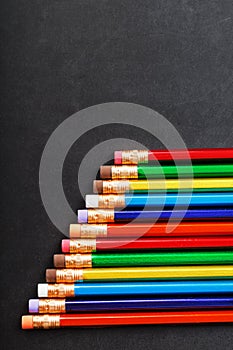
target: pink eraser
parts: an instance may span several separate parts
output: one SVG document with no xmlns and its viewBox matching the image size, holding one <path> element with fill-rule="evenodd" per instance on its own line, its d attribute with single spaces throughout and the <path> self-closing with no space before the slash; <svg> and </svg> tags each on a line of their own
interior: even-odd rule
<svg viewBox="0 0 233 350">
<path fill-rule="evenodd" d="M 29 313 L 38 313 L 39 311 L 39 300 L 37 299 L 30 299 L 29 302 Z"/>
<path fill-rule="evenodd" d="M 78 223 L 87 223 L 88 221 L 88 211 L 84 209 L 85 210 L 78 210 Z"/>
<path fill-rule="evenodd" d="M 118 165 L 121 165 L 122 163 L 122 151 L 115 151 L 114 154 L 114 163 Z"/>
<path fill-rule="evenodd" d="M 63 239 L 62 242 L 62 252 L 65 253 L 70 253 L 70 240 L 68 239 Z"/>
</svg>

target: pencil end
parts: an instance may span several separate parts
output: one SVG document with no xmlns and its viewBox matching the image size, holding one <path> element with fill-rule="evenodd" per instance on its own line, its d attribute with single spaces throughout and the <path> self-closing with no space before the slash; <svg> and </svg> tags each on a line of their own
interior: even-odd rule
<svg viewBox="0 0 233 350">
<path fill-rule="evenodd" d="M 99 196 L 97 195 L 86 195 L 85 201 L 86 203 L 86 208 L 98 208 L 99 206 Z"/>
<path fill-rule="evenodd" d="M 117 165 L 122 165 L 122 151 L 115 151 L 114 154 L 114 164 Z"/>
<path fill-rule="evenodd" d="M 55 283 L 56 281 L 56 269 L 47 269 L 46 272 L 46 282 L 51 283 Z M 63 265 L 62 267 L 64 267 Z"/>
<path fill-rule="evenodd" d="M 65 253 L 70 253 L 70 240 L 68 239 L 63 239 L 62 242 L 62 252 Z"/>
<path fill-rule="evenodd" d="M 39 300 L 37 299 L 30 299 L 28 303 L 28 307 L 29 313 L 38 313 L 39 311 Z"/>
<path fill-rule="evenodd" d="M 65 255 L 63 254 L 55 254 L 53 258 L 54 262 L 54 266 L 57 268 L 64 268 L 65 266 Z M 56 270 L 52 270 L 50 271 L 54 271 Z M 49 271 L 51 270 L 46 270 Z"/>
<path fill-rule="evenodd" d="M 88 210 L 84 209 L 80 210 L 78 210 L 78 223 L 83 224 L 88 223 Z"/>
<path fill-rule="evenodd" d="M 111 170 L 112 166 L 101 166 L 100 169 L 100 177 L 103 179 L 110 179 L 111 177 Z"/>
<path fill-rule="evenodd" d="M 46 283 L 39 283 L 37 289 L 37 293 L 39 298 L 47 298 L 48 296 L 48 284 Z"/>
<path fill-rule="evenodd" d="M 24 315 L 23 317 L 22 315 L 21 324 L 22 329 L 26 330 L 27 329 L 33 329 L 33 316 L 29 315 Z"/>
<path fill-rule="evenodd" d="M 80 224 L 71 224 L 70 227 L 69 234 L 70 238 L 80 238 L 81 234 L 81 228 Z"/>
<path fill-rule="evenodd" d="M 101 180 L 94 180 L 93 183 L 93 193 L 102 194 L 103 192 L 103 181 Z"/>
</svg>

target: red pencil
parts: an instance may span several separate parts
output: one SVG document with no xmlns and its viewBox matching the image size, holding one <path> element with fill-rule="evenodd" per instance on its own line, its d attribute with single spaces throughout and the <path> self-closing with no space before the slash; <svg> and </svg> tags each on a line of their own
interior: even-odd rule
<svg viewBox="0 0 233 350">
<path fill-rule="evenodd" d="M 22 316 L 22 329 L 32 329 L 45 328 L 43 329 L 66 327 L 109 326 L 130 325 L 163 324 L 208 323 L 233 322 L 233 310 L 212 310 L 210 311 L 182 311 L 160 312 L 123 312 L 115 313 L 77 314 L 31 315 Z"/>
<path fill-rule="evenodd" d="M 224 236 L 216 237 L 208 236 L 206 237 L 176 237 L 164 238 L 160 237 L 156 238 L 141 238 L 134 240 L 132 236 L 132 238 L 100 239 L 102 238 L 86 239 L 66 239 L 62 240 L 62 253 L 87 253 L 99 251 L 118 250 L 143 250 L 166 249 L 173 249 L 196 248 L 214 248 L 233 247 L 233 236 Z"/>
<path fill-rule="evenodd" d="M 115 151 L 114 158 L 115 164 L 138 164 L 142 163 L 146 164 L 152 161 L 152 162 L 156 160 L 160 161 L 183 160 L 191 159 L 192 160 L 210 160 L 233 159 L 233 148 L 212 148 L 208 149 L 187 149 L 165 150 L 133 150 Z"/>
<path fill-rule="evenodd" d="M 118 224 L 70 224 L 70 238 L 84 238 L 107 237 L 137 237 L 148 236 L 146 237 L 164 236 L 168 237 L 175 236 L 200 236 L 229 235 L 233 235 L 233 221 L 229 221 L 225 222 L 181 222 L 179 225 L 163 223 L 159 223 L 131 224 L 124 224 L 126 225 Z"/>
</svg>

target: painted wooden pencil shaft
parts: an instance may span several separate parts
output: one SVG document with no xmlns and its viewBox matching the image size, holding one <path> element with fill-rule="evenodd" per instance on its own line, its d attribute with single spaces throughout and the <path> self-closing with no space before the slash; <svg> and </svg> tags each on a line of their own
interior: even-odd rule
<svg viewBox="0 0 233 350">
<path fill-rule="evenodd" d="M 87 254 L 74 254 L 68 255 L 62 254 L 54 255 L 54 263 L 56 267 L 78 268 L 85 267 L 100 267 L 123 266 L 146 266 L 169 265 L 192 265 L 225 264 L 229 264 L 233 263 L 233 250 L 217 251 L 210 251 L 183 251 L 161 252 L 140 252 L 118 253 L 103 253 L 99 254 L 95 253 Z"/>
<path fill-rule="evenodd" d="M 153 237 L 164 236 L 168 238 L 175 236 L 206 236 L 233 235 L 233 221 L 223 222 L 215 222 L 217 221 L 209 222 L 182 222 L 178 224 L 174 222 L 166 223 L 144 223 L 146 224 L 138 223 L 138 224 L 134 222 L 126 225 L 120 224 L 70 224 L 70 238 L 94 238 L 98 237 L 102 238 L 111 237 L 133 237 L 137 238 L 144 237 Z"/>
<path fill-rule="evenodd" d="M 181 311 L 159 312 L 132 312 L 101 314 L 77 314 L 35 315 L 27 315 L 22 317 L 22 329 L 44 329 L 66 327 L 110 326 L 127 325 L 165 324 L 206 323 L 229 322 L 233 322 L 233 311 L 229 310 L 213 310 L 211 311 Z"/>
<path fill-rule="evenodd" d="M 94 312 L 128 311 L 133 310 L 152 310 L 175 309 L 190 309 L 213 308 L 217 309 L 224 308 L 233 308 L 233 297 L 229 296 L 191 297 L 172 297 L 147 297 L 143 296 L 140 298 L 133 297 L 129 299 L 102 299 L 100 300 L 96 299 L 78 300 L 77 298 L 59 299 L 29 299 L 29 313 L 37 314 L 35 313 L 43 314 L 48 313 L 52 314 L 57 313 Z"/>
<path fill-rule="evenodd" d="M 125 222 L 129 222 L 133 220 L 141 221 L 145 224 L 148 222 L 162 221 L 166 221 L 170 220 L 175 221 L 180 220 L 184 221 L 193 220 L 197 220 L 201 221 L 206 220 L 233 220 L 233 208 L 216 208 L 214 209 L 200 209 L 176 210 L 178 209 L 170 210 L 167 209 L 163 210 L 128 210 L 120 211 L 112 209 L 86 209 L 78 210 L 78 223 L 83 224 L 87 223 L 91 224 L 96 223 L 100 224 L 102 223 Z"/>
<path fill-rule="evenodd" d="M 221 160 L 228 159 L 233 160 L 233 148 L 211 148 L 209 149 L 185 149 L 163 150 L 131 150 L 115 151 L 114 158 L 115 164 L 124 164 L 131 165 L 143 163 L 148 163 L 156 161 L 154 160 L 161 161 L 186 160 L 198 161 L 217 160 Z"/>
<path fill-rule="evenodd" d="M 175 179 L 153 180 L 116 180 L 108 181 L 94 180 L 93 185 L 93 192 L 101 194 L 117 194 L 134 192 L 138 193 L 147 192 L 162 192 L 167 191 L 174 192 L 181 191 L 185 192 L 192 191 L 201 191 L 205 192 L 210 191 L 233 191 L 233 178 L 229 177 L 230 178 L 210 178 L 202 179 L 204 178 L 196 179 Z"/>
<path fill-rule="evenodd" d="M 100 175 L 102 179 L 111 179 L 115 180 L 120 179 L 141 179 L 166 178 L 176 178 L 187 177 L 191 178 L 196 177 L 233 177 L 233 163 L 227 164 L 217 164 L 195 164 L 191 166 L 187 165 L 181 165 L 173 166 L 175 165 L 152 166 L 135 166 L 131 165 L 113 166 L 102 166 L 100 169 Z"/>
<path fill-rule="evenodd" d="M 142 250 L 165 249 L 170 249 L 203 248 L 210 248 L 233 247 L 233 236 L 228 236 L 214 237 L 210 236 L 208 237 L 176 237 L 164 238 L 160 237 L 156 238 L 140 238 L 136 239 L 132 238 L 120 238 L 112 239 L 114 238 L 100 239 L 80 239 L 62 240 L 62 253 L 89 253 L 97 251 L 103 251 L 126 250 Z"/>
<path fill-rule="evenodd" d="M 162 207 L 175 207 L 173 206 L 182 207 L 207 207 L 205 206 L 213 207 L 226 206 L 230 207 L 233 206 L 233 192 L 222 193 L 216 192 L 218 193 L 195 193 L 189 194 L 185 193 L 179 194 L 139 194 L 103 195 L 86 195 L 86 208 L 99 208 L 103 209 L 114 208 L 140 208 L 144 207 L 149 208 Z"/>
<path fill-rule="evenodd" d="M 233 278 L 233 265 L 212 265 L 208 266 L 183 266 L 155 267 L 139 267 L 131 268 L 127 267 L 121 268 L 104 268 L 82 269 L 69 268 L 65 269 L 46 269 L 46 281 L 49 283 L 71 283 L 80 282 L 109 281 L 152 280 L 171 280 L 182 279 L 180 280 L 189 279 L 216 279 Z"/>
<path fill-rule="evenodd" d="M 200 281 L 202 280 L 182 281 L 160 281 L 156 282 L 150 281 L 126 282 L 91 283 L 68 283 L 48 284 L 46 283 L 38 284 L 38 298 L 55 298 L 76 297 L 80 298 L 85 297 L 113 296 L 152 295 L 181 295 L 185 294 L 189 295 L 204 294 L 210 295 L 211 294 L 224 294 L 233 293 L 233 280 L 220 280 L 222 279 L 213 281 L 211 280 Z"/>
</svg>

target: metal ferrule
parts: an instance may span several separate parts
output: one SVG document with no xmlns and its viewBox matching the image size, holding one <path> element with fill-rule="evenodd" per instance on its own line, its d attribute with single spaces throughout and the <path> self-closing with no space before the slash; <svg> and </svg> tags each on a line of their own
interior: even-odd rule
<svg viewBox="0 0 233 350">
<path fill-rule="evenodd" d="M 126 151 L 122 151 L 122 164 L 132 165 L 136 165 L 140 163 L 148 163 L 148 151 L 146 150 L 128 150 Z"/>
<path fill-rule="evenodd" d="M 60 270 L 56 270 L 56 282 L 59 283 L 73 283 L 76 281 L 83 281 L 83 272 L 82 270 L 74 269 L 58 269 Z"/>
<path fill-rule="evenodd" d="M 109 223 L 114 222 L 114 210 L 109 210 L 93 209 L 89 209 L 88 212 L 88 223 Z M 106 236 L 107 234 L 107 225 L 97 225 L 100 226 L 106 226 Z M 97 236 L 100 237 L 102 236 Z"/>
<path fill-rule="evenodd" d="M 48 298 L 61 298 L 70 297 L 74 297 L 75 295 L 74 285 L 64 284 L 48 284 Z"/>
<path fill-rule="evenodd" d="M 117 194 L 126 193 L 130 191 L 130 184 L 128 180 L 124 181 L 125 180 L 115 180 L 111 181 L 103 181 L 103 194 Z"/>
<path fill-rule="evenodd" d="M 102 208 L 124 208 L 125 206 L 125 196 L 123 195 L 99 195 L 99 207 Z"/>
<path fill-rule="evenodd" d="M 86 253 L 95 252 L 96 250 L 96 239 L 71 239 L 70 242 L 70 253 Z"/>
<path fill-rule="evenodd" d="M 38 329 L 44 329 L 59 328 L 60 326 L 60 316 L 58 315 L 36 315 L 38 316 L 33 316 L 33 328 Z"/>
<path fill-rule="evenodd" d="M 80 227 L 80 234 L 81 238 L 88 238 L 103 237 L 107 237 L 107 225 L 101 224 L 95 225 L 85 224 L 81 224 Z M 88 215 L 89 215 L 89 209 L 88 211 Z M 113 212 L 113 217 L 114 215 L 114 210 Z M 89 221 L 89 217 L 88 216 L 88 221 Z M 93 218 L 92 219 L 93 221 Z M 97 221 L 98 223 L 98 220 Z"/>
<path fill-rule="evenodd" d="M 65 267 L 69 269 L 69 268 L 73 269 L 74 268 L 88 268 L 92 267 L 92 255 L 90 254 L 68 254 L 70 255 L 65 255 Z"/>
<path fill-rule="evenodd" d="M 39 302 L 39 313 L 43 314 L 46 313 L 65 313 L 66 311 L 65 303 L 65 299 L 40 299 Z"/>
<path fill-rule="evenodd" d="M 111 175 L 113 180 L 122 179 L 138 179 L 138 170 L 137 166 L 131 166 L 124 165 L 120 166 L 112 166 L 111 169 Z"/>
</svg>

